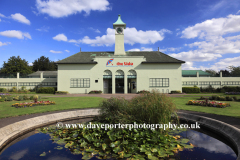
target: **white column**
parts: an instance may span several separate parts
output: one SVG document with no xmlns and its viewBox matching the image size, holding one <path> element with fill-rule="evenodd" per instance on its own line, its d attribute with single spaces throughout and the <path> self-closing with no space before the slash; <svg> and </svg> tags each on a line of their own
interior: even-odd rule
<svg viewBox="0 0 240 160">
<path fill-rule="evenodd" d="M 115 82 L 115 73 L 116 72 L 112 71 L 112 94 L 115 94 L 115 87 L 116 89 Z"/>
<path fill-rule="evenodd" d="M 40 78 L 43 79 L 43 72 L 40 73 Z"/>
<path fill-rule="evenodd" d="M 124 94 L 127 94 L 128 92 L 128 87 L 127 78 L 127 74 L 125 74 L 124 77 Z"/>
</svg>

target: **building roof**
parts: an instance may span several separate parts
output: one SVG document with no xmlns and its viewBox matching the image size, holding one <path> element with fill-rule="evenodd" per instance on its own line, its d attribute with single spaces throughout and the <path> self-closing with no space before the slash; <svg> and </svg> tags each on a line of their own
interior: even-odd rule
<svg viewBox="0 0 240 160">
<path fill-rule="evenodd" d="M 75 54 L 62 60 L 55 62 L 58 64 L 96 64 L 98 63 L 92 60 L 97 56 L 105 56 L 110 58 L 111 57 L 115 57 L 118 55 L 114 55 L 114 52 L 79 52 Z M 144 56 L 146 59 L 146 61 L 141 63 L 144 63 L 142 64 L 149 63 L 185 63 L 185 62 L 174 58 L 167 55 L 158 51 L 128 51 L 127 53 L 126 51 L 126 56 Z M 122 55 L 119 55 L 117 56 L 122 57 Z"/>
<path fill-rule="evenodd" d="M 119 13 L 118 18 L 118 19 L 114 24 L 113 22 L 113 27 L 115 30 L 115 25 L 124 25 L 124 29 L 126 29 L 126 25 L 121 19 L 121 15 Z"/>
<path fill-rule="evenodd" d="M 27 75 L 31 77 L 34 76 L 40 76 L 42 72 L 44 74 L 42 75 L 49 76 L 57 76 L 57 71 L 39 71 L 35 72 L 31 74 Z"/>
<path fill-rule="evenodd" d="M 199 76 L 211 76 L 211 74 L 203 71 L 201 70 L 182 70 L 182 76 L 196 76 L 197 74 L 197 72 L 199 72 Z"/>
</svg>

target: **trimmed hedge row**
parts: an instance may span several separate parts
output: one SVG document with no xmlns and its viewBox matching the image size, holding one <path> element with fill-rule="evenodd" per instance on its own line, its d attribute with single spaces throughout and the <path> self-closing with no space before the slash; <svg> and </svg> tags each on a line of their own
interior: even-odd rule
<svg viewBox="0 0 240 160">
<path fill-rule="evenodd" d="M 200 93 L 200 88 L 196 87 L 182 87 L 182 92 L 187 93 Z"/>
<path fill-rule="evenodd" d="M 41 87 L 37 89 L 37 93 L 45 93 L 54 94 L 56 90 L 56 87 Z"/>
</svg>

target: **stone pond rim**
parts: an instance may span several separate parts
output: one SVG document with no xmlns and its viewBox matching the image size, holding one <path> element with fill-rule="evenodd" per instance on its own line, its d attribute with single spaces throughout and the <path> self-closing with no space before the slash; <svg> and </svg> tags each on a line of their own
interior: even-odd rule
<svg viewBox="0 0 240 160">
<path fill-rule="evenodd" d="M 71 111 L 49 114 L 41 116 L 28 119 L 11 124 L 4 127 L 0 128 L 0 153 L 4 150 L 7 145 L 8 144 L 18 137 L 27 133 L 37 128 L 56 123 L 62 121 L 72 120 L 82 118 L 87 118 L 96 116 L 98 113 L 99 109 L 83 109 L 79 110 Z M 233 148 L 237 153 L 237 160 L 240 160 L 240 129 L 237 128 L 228 124 L 217 120 L 202 116 L 186 113 L 182 112 L 178 112 L 178 116 L 180 117 L 180 120 L 187 121 L 193 123 L 197 122 L 201 125 L 222 136 L 226 139 L 230 141 L 230 142 L 234 148 Z"/>
</svg>

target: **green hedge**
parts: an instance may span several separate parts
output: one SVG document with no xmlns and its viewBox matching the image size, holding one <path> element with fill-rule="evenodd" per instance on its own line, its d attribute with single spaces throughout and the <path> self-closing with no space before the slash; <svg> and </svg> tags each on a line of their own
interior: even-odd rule
<svg viewBox="0 0 240 160">
<path fill-rule="evenodd" d="M 238 86 L 226 86 L 222 87 L 222 92 L 240 92 L 240 87 Z"/>
<path fill-rule="evenodd" d="M 37 89 L 37 93 L 45 93 L 54 94 L 56 89 L 54 88 L 56 87 L 41 87 Z"/>
<path fill-rule="evenodd" d="M 90 91 L 89 94 L 101 94 L 103 92 L 100 90 L 92 90 L 94 91 Z"/>
<path fill-rule="evenodd" d="M 170 94 L 180 93 L 182 92 L 178 90 L 174 90 L 170 92 L 172 93 Z"/>
<path fill-rule="evenodd" d="M 55 94 L 68 94 L 70 92 L 66 91 L 56 91 Z"/>
<path fill-rule="evenodd" d="M 200 93 L 200 88 L 196 87 L 182 87 L 182 92 L 185 93 Z"/>
<path fill-rule="evenodd" d="M 0 92 L 5 92 L 6 90 L 6 88 L 0 88 Z"/>
</svg>

